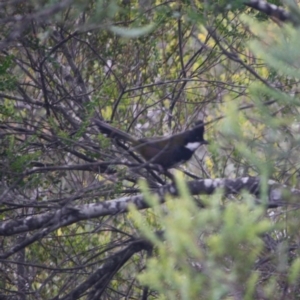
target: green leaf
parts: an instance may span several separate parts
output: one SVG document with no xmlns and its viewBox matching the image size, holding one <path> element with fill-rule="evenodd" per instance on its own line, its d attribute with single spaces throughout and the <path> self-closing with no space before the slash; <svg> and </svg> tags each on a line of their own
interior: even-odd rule
<svg viewBox="0 0 300 300">
<path fill-rule="evenodd" d="M 156 24 L 152 23 L 140 28 L 130 28 L 114 26 L 110 26 L 110 28 L 109 29 L 114 33 L 118 35 L 122 36 L 126 38 L 137 38 L 139 37 L 147 34 L 154 30 Z"/>
</svg>

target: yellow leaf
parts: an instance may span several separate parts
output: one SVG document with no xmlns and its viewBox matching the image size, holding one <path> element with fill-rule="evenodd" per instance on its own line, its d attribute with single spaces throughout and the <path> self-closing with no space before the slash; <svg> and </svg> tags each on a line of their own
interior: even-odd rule
<svg viewBox="0 0 300 300">
<path fill-rule="evenodd" d="M 101 113 L 104 119 L 110 119 L 112 112 L 112 108 L 111 106 L 107 106 L 101 110 Z"/>
</svg>

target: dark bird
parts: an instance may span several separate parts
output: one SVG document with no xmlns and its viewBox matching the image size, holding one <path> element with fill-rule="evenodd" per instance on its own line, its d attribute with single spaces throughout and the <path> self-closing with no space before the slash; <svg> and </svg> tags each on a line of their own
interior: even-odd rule
<svg viewBox="0 0 300 300">
<path fill-rule="evenodd" d="M 139 153 L 147 162 L 160 165 L 162 168 L 167 169 L 174 167 L 189 160 L 200 145 L 209 143 L 203 138 L 204 132 L 204 125 L 203 121 L 198 121 L 192 129 L 167 137 L 158 137 L 137 139 L 125 132 L 116 128 L 101 120 L 94 118 L 93 120 L 103 134 L 112 139 L 123 140 L 130 143 L 133 147 L 133 151 Z"/>
</svg>

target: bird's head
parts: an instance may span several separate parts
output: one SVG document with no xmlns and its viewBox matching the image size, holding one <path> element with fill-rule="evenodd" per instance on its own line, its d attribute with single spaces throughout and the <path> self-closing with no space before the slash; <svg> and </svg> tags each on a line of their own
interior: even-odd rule
<svg viewBox="0 0 300 300">
<path fill-rule="evenodd" d="M 198 120 L 200 121 L 195 122 L 195 126 L 190 130 L 190 133 L 189 138 L 190 142 L 198 142 L 202 144 L 208 144 L 208 140 L 207 142 L 204 138 L 204 131 L 205 133 L 204 127 L 204 123 L 202 120 Z"/>
</svg>

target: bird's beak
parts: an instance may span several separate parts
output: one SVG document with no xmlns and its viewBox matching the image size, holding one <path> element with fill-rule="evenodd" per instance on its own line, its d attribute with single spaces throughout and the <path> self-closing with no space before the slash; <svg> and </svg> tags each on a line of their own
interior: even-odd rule
<svg viewBox="0 0 300 300">
<path fill-rule="evenodd" d="M 208 145 L 210 143 L 208 141 L 204 140 L 200 143 Z"/>
</svg>

